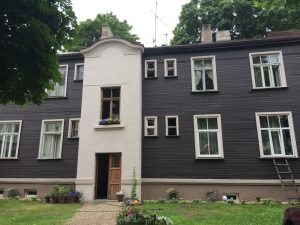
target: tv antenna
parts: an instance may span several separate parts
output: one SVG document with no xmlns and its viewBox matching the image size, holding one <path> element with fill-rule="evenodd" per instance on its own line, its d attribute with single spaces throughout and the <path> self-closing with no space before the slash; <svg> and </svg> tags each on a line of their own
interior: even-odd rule
<svg viewBox="0 0 300 225">
<path fill-rule="evenodd" d="M 157 8 L 158 4 L 156 0 L 155 11 L 154 13 L 151 9 L 151 13 L 154 14 L 155 22 L 155 34 L 153 40 L 155 47 L 157 46 L 157 19 L 161 22 L 166 26 L 168 25 L 157 15 Z"/>
</svg>

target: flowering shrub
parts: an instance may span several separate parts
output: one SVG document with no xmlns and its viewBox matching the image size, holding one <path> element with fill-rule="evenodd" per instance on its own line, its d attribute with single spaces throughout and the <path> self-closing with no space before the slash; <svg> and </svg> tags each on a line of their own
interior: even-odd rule
<svg viewBox="0 0 300 225">
<path fill-rule="evenodd" d="M 113 118 L 106 118 L 108 119 L 104 119 L 100 120 L 99 125 L 107 125 L 120 124 L 120 120 L 117 118 L 111 119 Z"/>
<path fill-rule="evenodd" d="M 153 215 L 146 213 L 134 208 L 129 206 L 125 208 L 118 214 L 117 219 L 117 225 L 136 224 L 158 225 L 173 225 L 173 222 L 168 218 L 163 216 L 159 216 L 155 214 Z"/>
</svg>

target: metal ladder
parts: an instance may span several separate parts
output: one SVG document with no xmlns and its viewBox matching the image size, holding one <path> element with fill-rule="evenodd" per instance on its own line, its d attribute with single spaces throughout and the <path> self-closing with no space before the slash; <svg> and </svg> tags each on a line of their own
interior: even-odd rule
<svg viewBox="0 0 300 225">
<path fill-rule="evenodd" d="M 300 200 L 299 192 L 294 179 L 293 174 L 287 159 L 273 159 L 273 163 L 275 167 L 278 177 L 281 183 L 282 188 L 285 196 L 289 203 L 290 202 L 295 201 L 299 202 Z"/>
</svg>

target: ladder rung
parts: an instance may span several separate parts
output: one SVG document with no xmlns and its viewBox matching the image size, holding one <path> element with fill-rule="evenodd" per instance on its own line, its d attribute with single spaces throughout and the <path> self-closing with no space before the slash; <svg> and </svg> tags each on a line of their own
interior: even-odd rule
<svg viewBox="0 0 300 225">
<path fill-rule="evenodd" d="M 284 171 L 280 172 L 277 173 L 281 174 L 291 174 L 291 172 L 289 171 Z"/>
<path fill-rule="evenodd" d="M 289 166 L 289 164 L 275 164 L 275 166 Z"/>
</svg>

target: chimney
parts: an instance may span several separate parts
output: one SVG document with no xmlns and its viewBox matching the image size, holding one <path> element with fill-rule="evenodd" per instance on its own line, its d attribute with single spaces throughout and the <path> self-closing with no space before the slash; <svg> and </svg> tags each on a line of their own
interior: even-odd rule
<svg viewBox="0 0 300 225">
<path fill-rule="evenodd" d="M 225 41 L 229 41 L 231 40 L 230 31 L 228 30 L 224 30 L 222 31 L 218 31 L 216 34 L 216 42 Z"/>
<path fill-rule="evenodd" d="M 212 43 L 212 34 L 211 25 L 209 24 L 203 24 L 202 26 L 201 41 L 203 43 Z"/>
<path fill-rule="evenodd" d="M 113 34 L 110 28 L 111 27 L 102 27 L 102 32 L 101 39 L 110 38 L 114 37 L 113 36 Z"/>
</svg>

